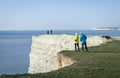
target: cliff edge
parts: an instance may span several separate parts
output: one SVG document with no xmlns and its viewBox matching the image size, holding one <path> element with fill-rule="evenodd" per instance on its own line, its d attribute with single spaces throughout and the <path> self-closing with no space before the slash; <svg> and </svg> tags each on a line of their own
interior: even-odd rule
<svg viewBox="0 0 120 78">
<path fill-rule="evenodd" d="M 73 64 L 76 61 L 74 61 L 68 57 L 64 56 L 58 53 L 61 52 L 63 50 L 74 50 L 74 46 L 73 35 L 68 35 L 64 34 L 62 35 L 47 35 L 33 36 L 32 39 L 31 51 L 29 56 L 30 60 L 29 69 L 28 73 L 32 74 L 37 73 L 43 73 L 48 72 L 59 69 L 59 68 Z M 107 39 L 100 36 L 91 36 L 93 37 L 88 37 L 87 41 L 87 45 L 90 46 L 97 46 L 106 42 L 107 42 Z M 80 46 L 81 48 L 81 45 Z"/>
</svg>

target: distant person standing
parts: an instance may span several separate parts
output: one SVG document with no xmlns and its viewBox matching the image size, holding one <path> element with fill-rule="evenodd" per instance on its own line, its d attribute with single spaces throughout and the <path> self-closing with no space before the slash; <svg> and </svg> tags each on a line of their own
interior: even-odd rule
<svg viewBox="0 0 120 78">
<path fill-rule="evenodd" d="M 47 30 L 47 34 L 49 34 L 49 30 Z"/>
<path fill-rule="evenodd" d="M 77 33 L 76 32 L 74 36 L 74 40 L 75 50 L 77 50 L 77 48 L 80 52 L 79 45 L 79 37 Z"/>
<path fill-rule="evenodd" d="M 80 41 L 82 46 L 82 50 L 83 52 L 85 47 L 86 51 L 88 51 L 86 40 L 87 40 L 87 36 L 81 32 L 80 33 Z"/>
<path fill-rule="evenodd" d="M 54 31 L 50 30 L 50 34 L 54 33 L 52 32 Z"/>
</svg>

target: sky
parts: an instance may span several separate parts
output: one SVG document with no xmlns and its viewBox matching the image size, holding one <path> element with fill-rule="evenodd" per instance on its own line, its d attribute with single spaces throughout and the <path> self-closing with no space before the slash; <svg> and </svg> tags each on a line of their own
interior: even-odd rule
<svg viewBox="0 0 120 78">
<path fill-rule="evenodd" d="M 99 27 L 120 27 L 120 0 L 0 0 L 0 30 L 44 30 L 48 29 L 59 30 L 74 30 L 72 29 L 84 30 L 93 29 Z"/>
</svg>

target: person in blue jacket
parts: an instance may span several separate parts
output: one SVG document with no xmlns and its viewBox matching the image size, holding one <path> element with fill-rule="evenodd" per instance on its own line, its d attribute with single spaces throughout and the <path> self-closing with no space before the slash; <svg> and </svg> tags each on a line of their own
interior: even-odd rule
<svg viewBox="0 0 120 78">
<path fill-rule="evenodd" d="M 87 40 L 87 36 L 81 32 L 80 33 L 80 40 L 82 47 L 82 51 L 84 51 L 84 47 L 87 52 L 88 50 L 86 40 Z"/>
</svg>

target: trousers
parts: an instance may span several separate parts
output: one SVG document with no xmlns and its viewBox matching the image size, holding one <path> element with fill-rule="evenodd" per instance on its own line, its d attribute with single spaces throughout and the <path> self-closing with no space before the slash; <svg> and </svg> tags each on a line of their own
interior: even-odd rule
<svg viewBox="0 0 120 78">
<path fill-rule="evenodd" d="M 75 43 L 75 50 L 80 50 L 79 47 L 79 43 Z"/>
<path fill-rule="evenodd" d="M 87 44 L 86 43 L 82 43 L 82 48 L 83 52 L 85 48 L 87 52 L 88 51 Z"/>
</svg>

